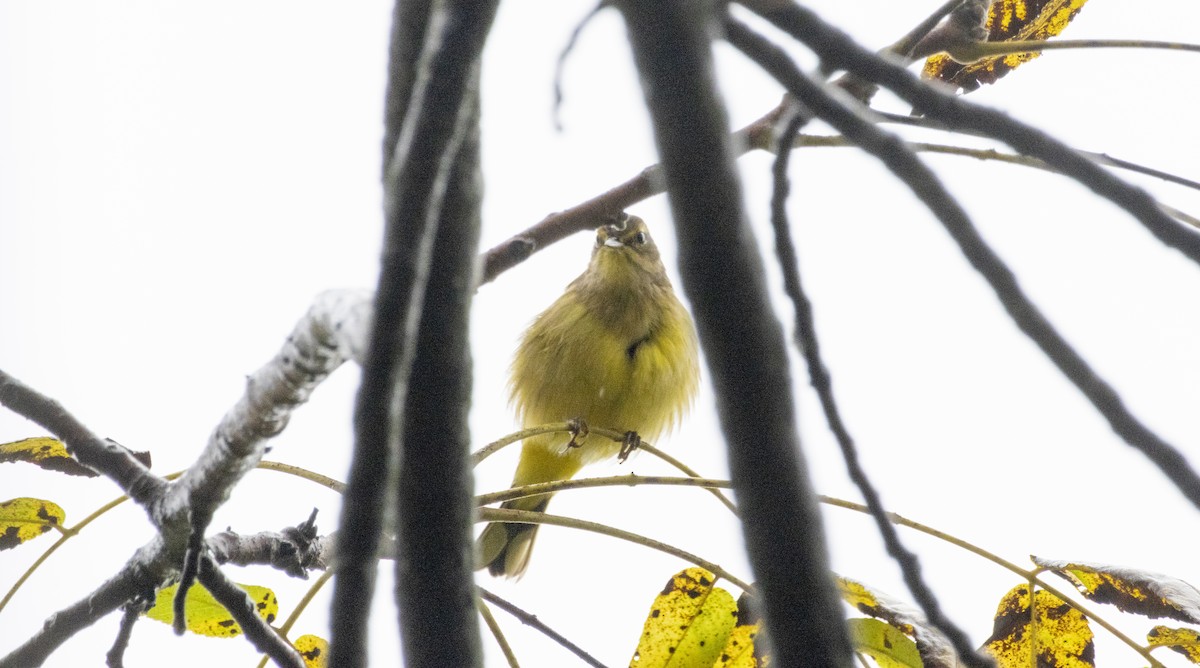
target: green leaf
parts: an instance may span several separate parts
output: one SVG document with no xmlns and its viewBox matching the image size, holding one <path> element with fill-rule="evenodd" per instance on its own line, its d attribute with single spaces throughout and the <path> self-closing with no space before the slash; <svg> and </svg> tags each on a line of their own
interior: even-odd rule
<svg viewBox="0 0 1200 668">
<path fill-rule="evenodd" d="M 903 632 L 913 639 L 925 668 L 953 668 L 960 664 L 951 642 L 939 631 L 930 625 L 922 613 L 913 607 L 859 582 L 839 577 L 837 581 L 842 598 L 862 613 L 872 616 Z"/>
<path fill-rule="evenodd" d="M 924 664 L 914 641 L 897 628 L 879 620 L 867 618 L 856 618 L 847 621 L 847 626 L 856 650 L 872 657 L 881 668 L 924 668 Z"/>
</svg>

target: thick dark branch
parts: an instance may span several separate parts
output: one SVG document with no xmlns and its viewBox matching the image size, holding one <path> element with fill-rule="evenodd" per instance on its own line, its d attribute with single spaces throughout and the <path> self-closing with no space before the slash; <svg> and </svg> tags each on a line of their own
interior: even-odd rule
<svg viewBox="0 0 1200 668">
<path fill-rule="evenodd" d="M 152 569 L 127 564 L 118 574 L 104 583 L 96 590 L 76 603 L 50 616 L 41 629 L 8 655 L 0 659 L 0 668 L 25 668 L 42 665 L 52 652 L 77 633 L 117 609 L 126 602 L 153 591 L 160 583 L 152 573 Z M 129 564 L 143 563 L 136 556 Z"/>
<path fill-rule="evenodd" d="M 471 400 L 472 374 L 468 332 L 471 300 L 475 290 L 482 193 L 479 146 L 478 67 L 474 67 L 465 106 L 469 111 L 468 124 L 443 201 L 433 253 L 432 270 L 426 291 L 406 408 L 396 511 L 397 557 L 395 567 L 401 638 L 406 665 L 413 667 L 478 666 L 483 663 L 474 580 L 473 522 L 474 518 L 473 476 L 469 458 L 470 438 L 467 420 Z M 477 63 L 496 3 L 470 0 L 452 5 L 452 23 L 461 29 L 446 36 L 446 43 L 464 46 L 453 55 L 469 65 Z"/>
<path fill-rule="evenodd" d="M 132 452 L 116 443 L 100 437 L 92 432 L 55 400 L 45 396 L 0 370 L 0 405 L 42 426 L 64 443 L 68 450 L 80 463 L 107 476 L 117 484 L 125 494 L 144 507 L 160 497 L 166 485 L 165 481 L 151 473 L 147 467 L 135 458 Z"/>
<path fill-rule="evenodd" d="M 905 548 L 888 516 L 877 491 L 859 462 L 856 446 L 840 414 L 832 388 L 832 380 L 821 356 L 811 304 L 801 284 L 797 258 L 790 235 L 785 205 L 787 194 L 786 165 L 797 123 L 793 123 L 782 137 L 774 171 L 775 187 L 772 199 L 772 221 L 776 236 L 776 249 L 784 279 L 785 290 L 795 307 L 796 333 L 797 343 L 809 369 L 811 384 L 819 397 L 828 426 L 838 442 L 851 479 L 860 491 L 883 539 L 888 552 L 900 565 L 907 585 L 930 622 L 949 638 L 966 664 L 972 666 L 989 666 L 992 662 L 977 655 L 967 635 L 944 615 L 936 598 L 923 579 L 917 556 Z M 844 110 L 817 84 L 801 73 L 785 52 L 733 19 L 726 21 L 727 39 L 785 86 L 805 108 L 805 113 L 814 113 L 824 120 L 844 126 L 850 123 L 866 123 Z"/>
<path fill-rule="evenodd" d="M 257 613 L 256 604 L 245 591 L 229 580 L 210 559 L 202 559 L 197 579 L 213 597 L 220 604 L 227 610 L 240 627 L 247 640 L 258 650 L 268 656 L 278 665 L 285 668 L 305 668 L 304 660 L 292 645 L 276 632 L 263 617 Z"/>
<path fill-rule="evenodd" d="M 389 72 L 385 101 L 385 132 L 383 140 L 383 163 L 385 175 L 391 163 L 404 121 L 409 110 L 419 74 L 418 64 L 426 39 L 432 7 L 435 3 L 430 0 L 406 0 L 395 4 L 389 46 Z"/>
<path fill-rule="evenodd" d="M 805 8 L 789 4 L 785 8 L 759 14 L 814 49 L 823 58 L 890 89 L 917 108 L 953 128 L 968 128 L 1004 142 L 1018 151 L 1038 158 L 1127 210 L 1163 242 L 1200 263 L 1200 234 L 1173 221 L 1145 191 L 1126 183 L 1047 134 L 1012 119 L 1002 113 L 958 99 L 922 83 L 904 69 L 876 57 Z M 1030 337 L 1093 405 L 1126 442 L 1145 454 L 1196 507 L 1200 509 L 1200 478 L 1180 452 L 1143 424 L 1126 408 L 1116 391 L 1092 370 L 1085 360 L 1067 343 L 1024 294 L 1014 275 L 985 243 L 962 210 L 928 168 L 895 138 L 860 120 L 836 129 L 860 146 L 878 156 L 936 214 L 971 263 L 991 285 L 1017 326 Z"/>
<path fill-rule="evenodd" d="M 749 556 L 764 602 L 764 612 L 776 663 L 786 666 L 849 666 L 852 654 L 830 575 L 819 513 L 799 448 L 784 336 L 769 303 L 761 257 L 741 209 L 741 188 L 733 166 L 727 120 L 712 79 L 711 14 L 698 10 L 703 4 L 678 0 L 655 2 L 625 0 L 616 3 L 624 15 L 653 122 L 679 238 L 682 281 L 693 308 L 718 399 L 718 409 L 728 445 L 733 484 L 738 497 Z"/>
<path fill-rule="evenodd" d="M 428 276 L 434 236 L 443 196 L 471 108 L 465 103 L 495 2 L 461 2 L 434 7 L 419 61 L 393 61 L 389 68 L 389 92 L 402 95 L 413 68 L 419 68 L 390 160 L 385 163 L 384 203 L 386 226 L 382 266 L 375 302 L 375 316 L 355 410 L 355 451 L 344 501 L 338 549 L 339 565 L 335 587 L 330 665 L 353 667 L 364 665 L 366 648 L 365 621 L 372 592 L 384 510 L 394 498 L 399 434 L 414 352 L 418 322 Z M 405 17 L 404 2 L 397 2 L 397 21 Z"/>
</svg>

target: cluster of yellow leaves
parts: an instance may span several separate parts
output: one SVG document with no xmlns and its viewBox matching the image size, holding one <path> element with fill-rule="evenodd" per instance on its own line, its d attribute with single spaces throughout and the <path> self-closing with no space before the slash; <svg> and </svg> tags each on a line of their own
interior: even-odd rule
<svg viewBox="0 0 1200 668">
<path fill-rule="evenodd" d="M 674 575 L 652 605 L 630 668 L 673 668 L 754 667 L 770 665 L 770 657 L 755 651 L 754 641 L 760 623 L 747 608 L 749 597 L 745 594 L 736 603 L 732 595 L 716 586 L 713 574 L 700 568 L 690 568 Z M 1094 668 L 1096 664 L 1092 630 L 1088 618 L 1069 602 L 1044 589 L 1031 590 L 1024 582 L 1003 595 L 995 615 L 993 633 L 980 649 L 994 659 L 998 668 Z M 926 621 L 920 611 L 851 579 L 836 579 L 844 602 L 870 617 L 849 619 L 847 623 L 855 651 L 882 668 L 948 668 L 961 664 L 949 641 Z M 1153 617 L 1166 617 L 1200 625 L 1200 591 L 1180 579 L 1135 569 L 1077 562 L 1055 561 L 1031 557 L 1038 568 L 1070 580 L 1084 599 L 1116 606 L 1119 611 Z M 1200 665 L 1200 630 L 1157 626 L 1148 633 L 1146 648 L 1168 647 Z"/>
</svg>

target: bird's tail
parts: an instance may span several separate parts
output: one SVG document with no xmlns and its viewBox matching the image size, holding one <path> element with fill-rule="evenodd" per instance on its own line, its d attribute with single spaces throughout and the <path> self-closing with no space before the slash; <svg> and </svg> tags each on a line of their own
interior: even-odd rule
<svg viewBox="0 0 1200 668">
<path fill-rule="evenodd" d="M 476 550 L 479 557 L 478 568 L 487 567 L 491 575 L 519 578 L 527 568 L 539 525 L 535 524 L 500 522 L 493 522 L 487 525 L 477 540 Z M 504 502 L 500 508 L 506 508 L 544 512 L 548 504 L 551 495 L 547 494 Z"/>
</svg>

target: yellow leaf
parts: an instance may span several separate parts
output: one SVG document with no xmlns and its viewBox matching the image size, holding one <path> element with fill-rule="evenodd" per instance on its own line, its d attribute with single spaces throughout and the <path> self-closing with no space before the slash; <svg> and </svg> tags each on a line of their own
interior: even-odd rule
<svg viewBox="0 0 1200 668">
<path fill-rule="evenodd" d="M 1192 623 L 1200 623 L 1200 592 L 1187 582 L 1166 575 L 1131 568 L 1099 564 L 1050 560 L 1030 556 L 1034 563 L 1070 581 L 1084 597 L 1098 602 L 1112 604 L 1122 611 L 1139 614 L 1153 618 L 1169 618 Z"/>
<path fill-rule="evenodd" d="M 996 612 L 993 635 L 982 648 L 996 659 L 999 668 L 1026 668 L 1035 665 L 1039 668 L 1094 668 L 1093 634 L 1085 617 L 1063 600 L 1044 590 L 1038 590 L 1035 596 L 1036 632 L 1031 634 L 1031 619 L 1029 585 L 1023 584 L 1012 589 L 1003 598 Z M 1035 636 L 1036 645 L 1031 647 L 1030 636 Z M 1032 660 L 1032 651 L 1036 651 L 1036 661 Z"/>
<path fill-rule="evenodd" d="M 951 668 L 960 664 L 952 645 L 942 633 L 930 625 L 922 613 L 913 607 L 856 581 L 838 577 L 837 581 L 843 600 L 863 613 L 879 619 L 912 638 L 925 668 Z"/>
<path fill-rule="evenodd" d="M 296 639 L 293 644 L 296 649 L 304 660 L 305 664 L 308 668 L 326 668 L 328 659 L 328 642 L 323 638 L 313 635 L 304 635 Z"/>
<path fill-rule="evenodd" d="M 847 626 L 856 651 L 872 656 L 880 668 L 923 668 L 924 664 L 914 642 L 899 629 L 876 619 L 859 618 L 847 620 Z"/>
<path fill-rule="evenodd" d="M 1044 40 L 1060 34 L 1088 0 L 996 0 L 991 4 L 986 25 L 989 42 Z M 991 84 L 1021 64 L 1039 56 L 1039 52 L 1026 52 L 985 58 L 969 64 L 959 64 L 943 53 L 927 59 L 922 74 L 925 78 L 939 79 L 969 92 L 976 89 L 982 84 Z"/>
<path fill-rule="evenodd" d="M 22 497 L 0 503 L 0 550 L 10 549 L 45 533 L 56 527 L 60 527 L 65 520 L 65 511 L 58 505 L 50 501 L 34 498 Z"/>
<path fill-rule="evenodd" d="M 1165 646 L 1183 655 L 1193 664 L 1200 663 L 1200 632 L 1186 628 L 1172 628 L 1160 625 L 1155 627 L 1146 635 L 1150 648 Z"/>
<path fill-rule="evenodd" d="M 753 624 L 740 624 L 735 627 L 730 634 L 714 668 L 765 668 L 770 665 L 770 657 L 764 657 L 760 659 L 755 652 L 755 640 L 760 628 L 760 623 Z"/>
<path fill-rule="evenodd" d="M 642 636 L 630 664 L 631 668 L 711 668 L 718 659 L 737 620 L 737 605 L 730 592 L 713 586 L 715 581 L 713 574 L 702 568 L 694 567 L 677 573 L 655 599 L 645 623 Z"/>
<path fill-rule="evenodd" d="M 186 628 L 196 634 L 215 637 L 235 637 L 241 634 L 241 629 L 227 610 L 213 598 L 211 594 L 197 582 L 187 592 L 185 610 Z M 278 611 L 278 603 L 272 590 L 260 586 L 238 584 L 255 603 L 257 613 L 269 623 L 274 621 Z M 179 585 L 172 585 L 158 590 L 155 604 L 146 614 L 149 618 L 169 624 L 173 624 L 173 601 Z"/>
<path fill-rule="evenodd" d="M 31 463 L 47 470 L 57 471 L 71 475 L 94 477 L 99 475 L 72 458 L 64 444 L 59 440 L 48 437 L 36 437 L 0 445 L 0 463 L 19 462 Z"/>
</svg>

